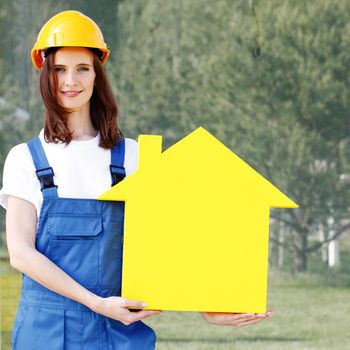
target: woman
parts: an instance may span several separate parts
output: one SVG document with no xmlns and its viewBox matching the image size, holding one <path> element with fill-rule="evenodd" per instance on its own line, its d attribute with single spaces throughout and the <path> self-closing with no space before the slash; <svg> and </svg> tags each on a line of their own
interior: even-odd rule
<svg viewBox="0 0 350 350">
<path fill-rule="evenodd" d="M 12 335 L 13 350 L 99 349 L 142 350 L 154 349 L 155 337 L 153 330 L 140 320 L 162 313 L 156 310 L 140 310 L 147 304 L 119 297 L 122 256 L 121 249 L 124 208 L 122 202 L 105 202 L 94 199 L 113 185 L 136 170 L 137 154 L 137 145 L 135 141 L 123 137 L 117 125 L 117 107 L 102 65 L 107 61 L 109 53 L 100 30 L 91 19 L 76 11 L 64 11 L 51 18 L 42 28 L 32 51 L 33 65 L 40 70 L 40 91 L 45 107 L 45 125 L 38 137 L 25 144 L 16 145 L 8 155 L 4 169 L 3 187 L 0 193 L 0 203 L 7 209 L 6 222 L 6 233 L 11 266 L 23 273 L 21 297 Z M 239 326 L 256 322 L 271 315 L 206 313 L 201 313 L 209 323 Z"/>
</svg>

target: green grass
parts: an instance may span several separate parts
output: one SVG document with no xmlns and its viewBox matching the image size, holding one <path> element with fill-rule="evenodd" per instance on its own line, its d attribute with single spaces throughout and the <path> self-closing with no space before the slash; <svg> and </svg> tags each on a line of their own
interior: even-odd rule
<svg viewBox="0 0 350 350">
<path fill-rule="evenodd" d="M 157 350 L 251 350 L 323 350 L 350 350 L 350 334 L 349 330 L 350 318 L 350 296 L 349 277 L 340 279 L 341 283 L 332 283 L 337 280 L 334 276 L 331 280 L 321 275 L 306 275 L 293 276 L 270 272 L 268 304 L 270 309 L 274 311 L 273 317 L 258 324 L 239 328 L 214 326 L 206 323 L 198 313 L 166 312 L 162 315 L 151 318 L 146 322 L 156 330 L 158 335 Z M 2 312 L 5 302 L 7 306 L 7 313 L 13 315 L 17 304 L 16 293 L 13 289 L 18 283 L 18 274 L 9 276 L 2 286 Z M 9 350 L 10 330 L 3 330 L 2 335 L 2 350 Z M 7 318 L 7 323 L 13 321 Z"/>
<path fill-rule="evenodd" d="M 158 334 L 158 350 L 171 350 L 180 349 L 203 350 L 207 349 L 216 350 L 248 350 L 252 349 L 261 350 L 266 349 L 287 350 L 291 349 L 304 350 L 323 349 L 341 350 L 350 349 L 350 334 L 349 330 L 350 316 L 347 310 L 350 304 L 350 287 L 331 287 L 302 283 L 297 278 L 286 284 L 279 280 L 277 283 L 271 281 L 269 287 L 269 308 L 274 311 L 273 317 L 258 324 L 239 328 L 222 327 L 206 324 L 199 315 L 190 313 L 167 313 L 157 318 L 151 319 L 148 323 L 155 328 Z"/>
</svg>

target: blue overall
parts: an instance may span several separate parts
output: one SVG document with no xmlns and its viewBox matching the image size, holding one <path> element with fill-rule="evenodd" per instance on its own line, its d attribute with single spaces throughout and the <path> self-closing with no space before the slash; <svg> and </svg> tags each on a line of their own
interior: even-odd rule
<svg viewBox="0 0 350 350">
<path fill-rule="evenodd" d="M 36 249 L 47 257 L 84 287 L 101 297 L 120 296 L 121 288 L 122 247 L 123 233 L 124 203 L 103 201 L 92 199 L 59 198 L 53 179 L 54 173 L 48 162 L 39 137 L 27 142 L 32 156 L 42 188 L 43 202 L 40 214 L 36 239 Z M 155 335 L 152 329 L 140 321 L 127 326 L 117 321 L 93 312 L 84 305 L 51 291 L 27 276 L 23 273 L 21 296 L 12 334 L 12 350 L 19 350 L 127 350 L 153 350 L 155 346 Z M 125 176 L 124 164 L 125 142 L 122 138 L 111 151 L 111 166 L 112 186 Z"/>
</svg>

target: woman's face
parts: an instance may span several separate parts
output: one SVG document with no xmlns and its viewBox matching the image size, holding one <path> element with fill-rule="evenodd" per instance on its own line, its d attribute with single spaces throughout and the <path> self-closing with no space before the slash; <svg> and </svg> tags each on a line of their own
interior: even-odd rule
<svg viewBox="0 0 350 350">
<path fill-rule="evenodd" d="M 58 80 L 58 98 L 61 104 L 72 111 L 77 111 L 89 105 L 94 86 L 95 78 L 96 74 L 93 65 L 93 53 L 89 50 L 85 48 L 75 47 L 64 47 L 57 51 L 54 57 L 54 67 Z"/>
</svg>

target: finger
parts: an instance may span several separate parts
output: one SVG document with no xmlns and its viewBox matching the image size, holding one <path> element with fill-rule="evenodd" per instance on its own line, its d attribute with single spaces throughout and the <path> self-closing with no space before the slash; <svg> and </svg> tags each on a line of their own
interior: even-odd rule
<svg viewBox="0 0 350 350">
<path fill-rule="evenodd" d="M 265 313 L 259 313 L 255 315 L 258 317 L 270 317 L 272 315 L 272 311 L 268 311 Z"/>
<path fill-rule="evenodd" d="M 233 324 L 231 325 L 242 326 L 258 322 L 265 319 L 269 318 L 272 314 L 273 313 L 269 314 L 267 313 L 265 314 L 258 314 L 253 318 L 242 321 L 236 322 Z"/>
<path fill-rule="evenodd" d="M 224 315 L 220 315 L 223 317 L 215 318 L 208 321 L 214 324 L 225 325 L 236 325 L 243 322 L 250 320 L 256 317 L 255 314 L 239 314 L 241 315 L 233 314 L 228 314 Z"/>
<path fill-rule="evenodd" d="M 239 324 L 235 324 L 233 325 L 240 326 L 245 326 L 247 325 L 256 323 L 262 321 L 264 319 L 266 319 L 266 317 L 264 318 L 257 318 L 249 320 L 242 322 L 237 323 Z"/>
<path fill-rule="evenodd" d="M 143 302 L 137 301 L 126 299 L 122 299 L 122 306 L 124 307 L 136 309 L 141 309 L 147 306 L 147 304 Z"/>
<path fill-rule="evenodd" d="M 241 314 L 227 314 L 227 319 L 229 322 L 232 321 L 242 321 L 249 320 L 257 316 L 253 313 L 243 313 Z"/>
<path fill-rule="evenodd" d="M 255 314 L 255 313 L 246 314 L 242 314 L 242 318 L 240 320 L 244 321 L 242 322 L 249 321 L 256 318 L 261 319 L 261 318 L 263 319 L 271 316 L 272 315 L 272 311 L 268 311 L 265 313 L 259 313 Z"/>
<path fill-rule="evenodd" d="M 159 310 L 143 310 L 132 314 L 132 322 L 133 322 L 144 319 L 148 317 L 154 316 L 155 315 L 160 314 L 163 312 Z"/>
<path fill-rule="evenodd" d="M 242 314 L 242 317 L 238 319 L 233 317 L 231 318 L 226 319 L 224 322 L 225 325 L 237 325 L 235 326 L 242 324 L 246 322 L 255 321 L 253 320 L 258 320 L 266 318 L 265 313 L 264 316 L 258 316 L 255 314 L 244 314 L 244 317 Z"/>
</svg>

